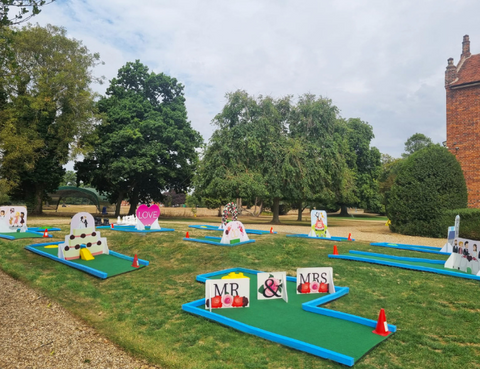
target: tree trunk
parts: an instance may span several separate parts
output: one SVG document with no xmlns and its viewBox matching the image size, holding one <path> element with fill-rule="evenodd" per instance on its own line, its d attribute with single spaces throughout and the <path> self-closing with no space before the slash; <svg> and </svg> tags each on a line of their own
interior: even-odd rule
<svg viewBox="0 0 480 369">
<path fill-rule="evenodd" d="M 341 207 L 341 211 L 340 216 L 350 217 L 349 216 L 351 215 L 348 213 L 347 206 L 342 204 Z"/>
<path fill-rule="evenodd" d="M 120 215 L 121 208 L 121 204 L 122 202 L 124 197 L 124 193 L 122 192 L 118 194 L 115 210 L 115 217 L 121 216 Z"/>
<path fill-rule="evenodd" d="M 259 208 L 258 213 L 255 214 L 256 217 L 259 217 L 261 214 L 263 210 L 263 201 L 262 199 L 259 205 Z"/>
<path fill-rule="evenodd" d="M 298 204 L 298 212 L 297 221 L 302 221 L 303 209 L 303 203 L 300 201 Z"/>
<path fill-rule="evenodd" d="M 219 206 L 218 211 L 217 217 L 218 215 L 218 217 L 222 217 L 222 206 Z"/>
<path fill-rule="evenodd" d="M 33 211 L 30 213 L 33 215 L 41 215 L 43 211 L 43 186 L 37 185 L 36 184 L 34 199 L 34 204 Z"/>
<path fill-rule="evenodd" d="M 133 215 L 136 213 L 136 209 L 138 204 L 138 196 L 139 198 L 138 190 L 134 189 L 133 189 L 131 198 L 129 199 L 130 205 L 129 212 L 128 210 L 128 215 Z"/>
<path fill-rule="evenodd" d="M 241 215 L 243 209 L 242 206 L 242 198 L 238 198 L 237 197 L 236 202 L 237 207 L 238 215 Z"/>
<path fill-rule="evenodd" d="M 273 199 L 273 204 L 272 208 L 273 214 L 273 218 L 271 222 L 273 224 L 281 224 L 279 217 L 279 205 L 280 199 L 281 198 L 277 197 Z"/>
</svg>

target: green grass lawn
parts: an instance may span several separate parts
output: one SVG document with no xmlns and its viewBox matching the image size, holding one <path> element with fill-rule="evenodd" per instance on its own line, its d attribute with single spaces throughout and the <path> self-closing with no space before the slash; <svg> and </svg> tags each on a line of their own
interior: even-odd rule
<svg viewBox="0 0 480 369">
<path fill-rule="evenodd" d="M 327 255 L 332 252 L 333 243 L 328 241 L 288 238 L 283 235 L 251 236 L 257 242 L 236 247 L 225 247 L 181 241 L 187 230 L 191 237 L 203 237 L 211 232 L 175 225 L 176 231 L 143 235 L 101 230 L 102 236 L 107 236 L 110 249 L 128 255 L 138 254 L 139 258 L 150 261 L 150 265 L 135 272 L 101 280 L 25 250 L 23 246 L 40 241 L 25 239 L 10 241 L 0 240 L 0 268 L 9 274 L 57 301 L 127 351 L 167 368 L 344 368 L 344 366 L 239 332 L 181 311 L 182 304 L 204 297 L 204 285 L 195 281 L 196 275 L 228 268 L 242 267 L 266 271 L 286 271 L 288 275 L 295 276 L 297 267 L 333 266 L 335 285 L 350 287 L 350 294 L 324 307 L 326 307 L 376 320 L 381 307 L 385 309 L 388 323 L 396 325 L 398 330 L 396 334 L 373 350 L 356 364 L 355 368 L 479 368 L 480 356 L 480 287 L 478 282 L 427 273 L 349 261 L 329 259 Z M 379 248 L 356 242 L 350 243 L 337 243 L 340 254 L 352 249 L 379 253 Z M 384 248 L 381 253 L 403 256 L 428 257 L 436 260 L 445 257 L 409 251 Z M 52 241 L 61 241 L 69 229 L 64 225 L 61 232 L 54 232 Z"/>
</svg>

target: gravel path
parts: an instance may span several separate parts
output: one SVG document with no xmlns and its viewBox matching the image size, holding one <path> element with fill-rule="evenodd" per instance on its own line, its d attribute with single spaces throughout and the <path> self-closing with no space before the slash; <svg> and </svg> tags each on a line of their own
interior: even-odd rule
<svg viewBox="0 0 480 369">
<path fill-rule="evenodd" d="M 135 369 L 160 368 L 150 365 L 144 361 L 134 359 L 83 322 L 74 317 L 62 307 L 0 271 L 0 369 L 62 369 L 93 368 L 97 369 L 110 368 Z"/>
<path fill-rule="evenodd" d="M 0 369 L 51 369 L 93 368 L 97 369 L 108 368 L 143 369 L 160 367 L 150 365 L 146 362 L 133 358 L 77 318 L 73 316 L 62 307 L 0 271 Z M 347 237 L 350 232 L 357 241 L 374 242 L 389 242 L 435 246 L 441 247 L 446 240 L 392 234 L 382 222 L 348 221 L 343 226 L 330 228 L 333 236 Z M 308 227 L 282 226 L 273 226 L 273 230 L 280 234 L 295 233 L 308 233 Z M 247 228 L 269 230 L 272 226 L 267 224 L 252 225 L 248 224 Z M 168 224 L 185 224 L 189 222 L 169 222 Z M 66 219 L 67 225 L 70 219 Z"/>
</svg>

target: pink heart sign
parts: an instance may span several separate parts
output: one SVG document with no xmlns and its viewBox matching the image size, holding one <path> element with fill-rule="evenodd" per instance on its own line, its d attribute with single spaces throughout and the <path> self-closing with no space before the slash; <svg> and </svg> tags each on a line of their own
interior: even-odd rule
<svg viewBox="0 0 480 369">
<path fill-rule="evenodd" d="M 155 204 L 149 207 L 147 205 L 141 204 L 137 209 L 136 214 L 137 218 L 141 221 L 143 225 L 148 226 L 152 225 L 156 219 L 160 216 L 160 210 L 159 206 Z"/>
</svg>

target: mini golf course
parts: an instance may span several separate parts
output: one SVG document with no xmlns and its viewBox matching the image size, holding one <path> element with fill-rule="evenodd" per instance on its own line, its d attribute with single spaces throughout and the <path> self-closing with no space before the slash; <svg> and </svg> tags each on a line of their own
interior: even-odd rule
<svg viewBox="0 0 480 369">
<path fill-rule="evenodd" d="M 29 230 L 25 232 L 14 232 L 2 234 L 0 234 L 0 238 L 10 240 L 20 239 L 27 238 L 43 238 L 43 232 L 39 232 Z M 51 236 L 53 235 L 48 235 L 49 238 L 53 237 Z"/>
<path fill-rule="evenodd" d="M 347 241 L 355 241 L 355 239 L 350 239 L 350 240 L 346 237 L 335 237 L 333 236 L 329 238 L 325 237 L 312 237 L 307 234 L 288 234 L 287 237 L 305 238 L 310 239 L 326 241 L 334 241 L 338 242 Z"/>
<path fill-rule="evenodd" d="M 130 225 L 114 225 L 114 228 L 111 228 L 111 226 L 97 226 L 96 229 L 109 229 L 113 231 L 127 232 L 138 233 L 150 233 L 165 232 L 169 232 L 174 231 L 176 230 L 168 228 L 154 229 L 150 229 L 150 226 L 145 226 L 145 230 L 138 230 L 137 231 L 136 226 Z"/>
<path fill-rule="evenodd" d="M 224 230 L 217 226 L 207 225 L 189 225 L 190 228 L 200 229 L 204 230 L 215 231 L 219 231 L 224 232 L 222 231 Z M 248 234 L 260 235 L 273 233 L 271 234 L 275 234 L 278 232 L 273 232 L 262 230 L 249 229 L 245 229 L 245 232 Z"/>
<path fill-rule="evenodd" d="M 328 255 L 329 258 L 340 259 L 364 262 L 382 265 L 433 273 L 475 280 L 480 280 L 480 276 L 465 273 L 465 272 L 443 267 L 447 258 L 444 260 L 435 260 L 423 258 L 406 257 L 402 257 L 390 255 L 375 253 L 350 250 L 348 254 L 333 255 L 333 254 Z"/>
<path fill-rule="evenodd" d="M 139 264 L 139 268 L 132 267 L 133 258 L 110 250 L 108 254 L 96 255 L 94 260 L 87 261 L 80 259 L 70 260 L 66 260 L 58 258 L 58 245 L 64 242 L 53 242 L 51 243 L 43 243 L 26 246 L 25 249 L 40 255 L 51 259 L 103 279 L 140 269 L 149 264 L 148 261 L 138 259 Z"/>
<path fill-rule="evenodd" d="M 429 246 L 415 245 L 407 244 L 385 243 L 372 243 L 369 245 L 375 246 L 398 249 L 414 251 L 428 253 L 444 255 L 450 255 L 450 253 L 442 252 L 441 253 L 441 248 L 437 247 Z"/>
<path fill-rule="evenodd" d="M 281 299 L 271 300 L 257 300 L 256 296 L 257 282 L 256 275 L 259 271 L 240 268 L 236 268 L 197 276 L 197 281 L 204 282 L 209 278 L 219 279 L 231 272 L 241 272 L 250 279 L 250 306 L 245 308 L 205 309 L 205 298 L 182 305 L 182 309 L 190 313 L 204 317 L 240 331 L 251 334 L 327 359 L 351 366 L 373 348 L 392 335 L 382 336 L 372 333 L 376 326 L 376 321 L 320 307 L 319 306 L 348 294 L 348 287 L 335 287 L 336 292 L 332 294 L 296 294 L 296 277 L 287 277 L 288 303 Z M 396 332 L 396 327 L 388 324 L 389 332 Z"/>
<path fill-rule="evenodd" d="M 195 242 L 219 246 L 224 246 L 229 247 L 242 245 L 255 242 L 255 240 L 251 240 L 240 242 L 238 242 L 227 244 L 220 243 L 222 237 L 206 236 L 205 237 L 199 238 L 188 238 L 186 237 L 182 239 L 185 241 Z"/>
</svg>

